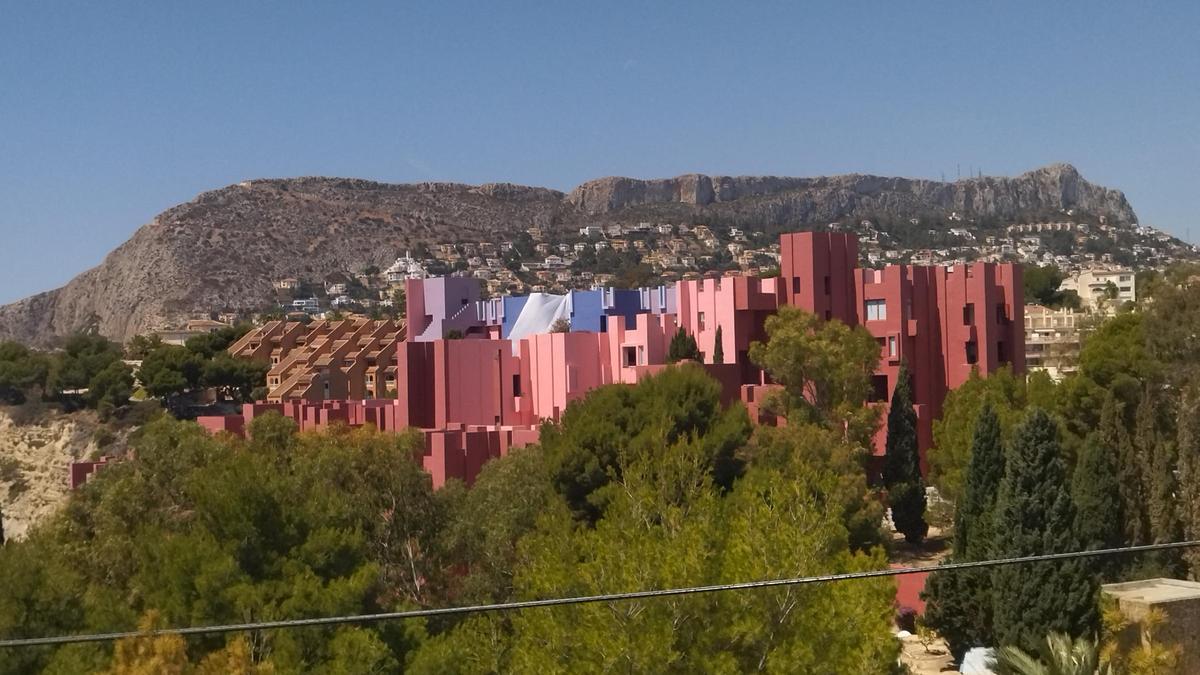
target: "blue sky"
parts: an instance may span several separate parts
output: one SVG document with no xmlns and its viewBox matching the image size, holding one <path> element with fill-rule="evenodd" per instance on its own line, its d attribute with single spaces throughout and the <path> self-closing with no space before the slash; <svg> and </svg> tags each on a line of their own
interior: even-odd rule
<svg viewBox="0 0 1200 675">
<path fill-rule="evenodd" d="M 936 178 L 975 166 L 988 174 L 1014 174 L 1055 161 L 1072 161 L 1089 180 L 1125 190 L 1143 222 L 1200 240 L 1200 3 L 1003 2 L 987 3 L 558 2 L 478 3 L 326 2 L 78 3 L 0 1 L 0 302 L 54 287 L 96 263 L 155 214 L 200 192 L 249 178 L 321 174 L 396 180 L 508 181 L 566 189 L 601 175 L 670 176 L 687 173 L 806 175 L 857 172 Z"/>
</svg>

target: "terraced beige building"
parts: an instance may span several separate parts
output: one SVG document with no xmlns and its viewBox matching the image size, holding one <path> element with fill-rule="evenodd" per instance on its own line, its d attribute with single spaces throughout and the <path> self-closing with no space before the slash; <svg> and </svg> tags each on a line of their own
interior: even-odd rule
<svg viewBox="0 0 1200 675">
<path fill-rule="evenodd" d="M 307 324 L 294 321 L 271 321 L 245 335 L 228 349 L 231 354 L 243 358 L 267 359 L 273 364 L 267 376 L 268 402 L 384 398 L 395 391 L 397 346 L 405 339 L 405 323 L 397 320 L 373 320 L 361 317 L 333 321 L 319 320 Z"/>
</svg>

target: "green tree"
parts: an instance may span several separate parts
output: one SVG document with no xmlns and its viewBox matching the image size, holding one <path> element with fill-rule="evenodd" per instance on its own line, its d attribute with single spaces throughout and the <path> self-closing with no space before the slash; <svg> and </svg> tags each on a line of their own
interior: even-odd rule
<svg viewBox="0 0 1200 675">
<path fill-rule="evenodd" d="M 1079 541 L 1074 531 L 1075 512 L 1055 422 L 1045 411 L 1033 408 L 1015 431 L 996 505 L 995 528 L 1005 535 L 994 540 L 997 557 L 1013 557 L 1075 551 Z M 993 574 L 995 643 L 1031 649 L 1050 632 L 1057 631 L 1077 636 L 1091 635 L 1096 629 L 1095 580 L 1078 561 L 1053 561 L 995 568 Z"/>
<path fill-rule="evenodd" d="M 271 369 L 270 363 L 264 360 L 254 361 L 234 357 L 221 350 L 210 360 L 204 363 L 201 375 L 201 383 L 205 386 L 215 388 L 219 394 L 238 402 L 248 402 L 252 400 L 254 390 L 265 385 L 267 372 Z"/>
<path fill-rule="evenodd" d="M 702 358 L 694 338 L 681 327 L 680 327 L 673 336 L 668 346 L 668 363 L 676 363 L 683 360 L 690 360 L 700 362 Z"/>
<path fill-rule="evenodd" d="M 89 383 L 87 398 L 89 405 L 105 413 L 127 405 L 133 392 L 133 377 L 131 369 L 121 361 L 114 361 L 105 368 L 92 377 Z"/>
<path fill-rule="evenodd" d="M 416 434 L 385 434 L 364 430 L 334 429 L 325 434 L 294 434 L 294 424 L 274 413 L 254 419 L 251 441 L 212 437 L 194 424 L 162 418 L 140 429 L 135 454 L 90 480 L 48 524 L 34 529 L 27 540 L 0 548 L 0 634 L 13 637 L 133 629 L 148 612 L 157 612 L 165 625 L 236 622 L 254 618 L 336 615 L 446 604 L 448 566 L 438 552 L 446 511 L 413 456 L 424 444 Z M 256 648 L 282 672 L 395 672 L 415 643 L 404 626 L 369 626 L 358 628 L 312 628 L 255 634 Z M 102 646 L 27 650 L 0 660 L 0 673 L 98 671 L 109 665 L 112 657 Z M 200 664 L 231 646 L 221 637 L 189 639 L 187 656 Z M 216 660 L 227 662 L 237 654 L 225 653 Z M 224 672 L 212 662 L 204 672 Z M 134 653 L 129 667 L 145 662 Z"/>
<path fill-rule="evenodd" d="M 895 387 L 889 405 L 887 424 L 886 451 L 882 478 L 888 494 L 888 500 L 896 529 L 903 534 L 909 543 L 921 543 L 929 529 L 924 516 L 926 506 L 925 488 L 921 473 L 917 433 L 917 419 L 912 403 L 909 371 L 906 363 L 902 362 Z"/>
<path fill-rule="evenodd" d="M 1137 452 L 1127 433 L 1120 405 L 1111 391 L 1103 403 L 1098 431 L 1099 444 L 1115 452 L 1117 459 L 1117 471 L 1123 527 L 1124 541 L 1131 546 L 1149 543 L 1150 531 L 1147 509 L 1146 492 L 1142 482 L 1143 477 Z"/>
<path fill-rule="evenodd" d="M 47 378 L 46 389 L 60 396 L 66 392 L 81 391 L 87 388 L 93 377 L 110 366 L 113 362 L 121 360 L 122 352 L 119 346 L 100 336 L 82 333 L 76 333 L 68 338 L 61 353 L 57 354 L 53 360 Z"/>
<path fill-rule="evenodd" d="M 977 417 L 966 479 L 965 494 L 956 511 L 953 547 L 950 563 L 984 560 L 990 558 L 995 547 L 994 514 L 999 485 L 1005 473 L 1005 458 L 999 419 L 991 405 L 986 403 Z M 991 642 L 993 606 L 991 574 L 989 570 L 962 570 L 954 573 L 933 573 L 928 579 L 924 596 L 927 602 L 925 621 L 946 639 L 957 661 L 972 647 L 985 645 Z"/>
<path fill-rule="evenodd" d="M 839 506 L 829 496 L 837 481 L 828 473 L 801 469 L 787 476 L 773 469 L 752 469 L 728 491 L 716 485 L 706 467 L 708 451 L 696 440 L 681 438 L 650 455 L 636 457 L 622 467 L 620 485 L 595 527 L 578 527 L 565 503 L 559 501 L 544 512 L 536 531 L 520 542 L 521 562 L 514 578 L 517 598 L 550 597 L 800 575 L 822 570 L 866 569 L 883 564 L 882 555 L 849 554 Z M 859 673 L 893 672 L 898 648 L 888 633 L 894 589 L 887 583 L 833 584 L 742 593 L 693 595 L 662 601 L 606 603 L 473 618 L 425 644 L 411 664 L 412 672 L 720 672 L 773 671 Z"/>
<path fill-rule="evenodd" d="M 456 588 L 452 593 L 467 603 L 505 602 L 513 599 L 513 578 L 520 560 L 517 550 L 518 541 L 526 534 L 534 530 L 538 519 L 556 497 L 544 455 L 538 446 L 517 450 L 506 457 L 485 464 L 471 489 L 449 497 L 445 501 L 449 509 L 449 523 L 441 543 L 450 559 L 465 567 L 466 573 L 450 578 Z M 452 493 L 455 489 L 446 487 L 442 493 Z"/>
<path fill-rule="evenodd" d="M 204 370 L 204 359 L 187 348 L 173 345 L 165 345 L 147 355 L 143 360 L 138 372 L 138 378 L 147 392 L 154 396 L 162 398 L 170 398 L 197 388 L 201 383 Z"/>
<path fill-rule="evenodd" d="M 878 410 L 864 405 L 872 391 L 872 376 L 879 362 L 880 350 L 878 344 L 868 331 L 860 326 L 852 328 L 836 320 L 825 321 L 802 309 L 786 306 L 765 321 L 765 328 L 768 338 L 767 343 L 755 342 L 750 347 L 750 359 L 768 372 L 772 379 L 785 388 L 788 423 L 815 422 L 844 430 L 848 438 L 868 448 L 878 425 Z"/>
<path fill-rule="evenodd" d="M 1147 348 L 1143 313 L 1130 312 L 1119 314 L 1103 323 L 1093 332 L 1085 336 L 1079 355 L 1080 372 L 1101 387 L 1110 388 L 1119 375 L 1131 376 L 1142 382 L 1156 382 L 1163 376 L 1164 366 Z"/>
<path fill-rule="evenodd" d="M 868 450 L 848 442 L 839 432 L 814 425 L 788 425 L 783 427 L 765 426 L 756 427 L 750 443 L 739 453 L 748 465 L 777 470 L 786 476 L 799 469 L 812 469 L 829 473 L 836 479 L 836 489 L 832 494 L 841 507 L 843 525 L 847 529 L 851 550 L 867 551 L 886 542 L 887 538 L 881 526 L 884 509 L 875 491 L 868 485 L 862 463 Z"/>
<path fill-rule="evenodd" d="M 161 338 L 156 334 L 149 335 L 136 335 L 127 342 L 125 346 L 125 357 L 132 360 L 140 360 L 145 358 L 149 354 L 163 345 Z"/>
<path fill-rule="evenodd" d="M 33 390 L 45 388 L 50 362 L 41 354 L 33 351 L 14 341 L 2 341 L 0 345 L 0 402 L 11 404 L 23 404 Z"/>
<path fill-rule="evenodd" d="M 1076 510 L 1075 527 L 1081 545 L 1087 549 L 1113 548 L 1122 546 L 1124 542 L 1124 521 L 1121 496 L 1121 487 L 1118 481 L 1117 449 L 1103 443 L 1097 435 L 1091 435 L 1083 445 L 1072 479 L 1072 495 Z M 1119 571 L 1118 560 L 1104 559 L 1092 559 L 1088 562 L 1104 580 L 1115 580 Z"/>
<path fill-rule="evenodd" d="M 954 554 L 968 560 L 985 560 L 993 552 L 995 532 L 993 521 L 998 489 L 1005 473 L 1005 457 L 999 419 L 992 407 L 986 403 L 977 418 L 968 470 L 965 494 L 956 513 L 954 548 Z"/>
<path fill-rule="evenodd" d="M 985 377 L 974 370 L 966 381 L 947 395 L 940 418 L 933 422 L 933 445 L 927 453 L 930 482 L 937 487 L 941 496 L 956 504 L 963 503 L 966 487 L 968 468 L 971 462 L 973 441 L 980 415 L 985 406 L 990 406 L 999 422 L 1003 435 L 1026 405 L 1026 389 L 1024 381 L 1005 367 Z"/>
<path fill-rule="evenodd" d="M 750 436 L 750 422 L 743 406 L 733 406 L 723 411 L 720 402 L 720 385 L 698 366 L 684 364 L 644 380 L 636 387 L 613 385 L 599 388 L 568 406 L 559 425 L 542 425 L 541 442 L 556 489 L 564 496 L 578 518 L 594 523 L 613 490 L 605 488 L 620 477 L 621 466 L 632 457 L 653 454 L 665 445 L 695 434 L 709 453 L 708 466 L 719 486 L 728 487 L 741 472 L 741 461 L 734 455 Z"/>
<path fill-rule="evenodd" d="M 723 341 L 722 330 L 721 326 L 718 326 L 715 333 L 714 340 L 714 349 L 712 359 L 713 364 L 724 364 Z"/>
<path fill-rule="evenodd" d="M 1177 440 L 1179 457 L 1180 499 L 1181 517 L 1185 534 L 1188 540 L 1200 540 L 1200 389 L 1194 383 L 1183 395 L 1179 404 L 1177 427 Z M 1200 549 L 1193 548 L 1185 551 L 1184 556 L 1190 568 L 1193 579 L 1200 579 Z"/>
<path fill-rule="evenodd" d="M 1158 407 L 1161 401 L 1156 401 L 1151 389 L 1147 389 L 1136 411 L 1135 420 L 1135 443 L 1143 476 L 1142 483 L 1146 492 L 1148 522 L 1151 542 L 1158 543 L 1177 541 L 1181 532 L 1176 506 L 1178 487 L 1175 471 L 1176 461 L 1173 445 L 1160 438 L 1158 427 Z"/>
<path fill-rule="evenodd" d="M 205 359 L 211 359 L 218 354 L 224 352 L 235 342 L 251 330 L 250 324 L 240 324 L 236 326 L 223 327 L 217 330 L 192 336 L 184 343 L 187 349 Z"/>
</svg>

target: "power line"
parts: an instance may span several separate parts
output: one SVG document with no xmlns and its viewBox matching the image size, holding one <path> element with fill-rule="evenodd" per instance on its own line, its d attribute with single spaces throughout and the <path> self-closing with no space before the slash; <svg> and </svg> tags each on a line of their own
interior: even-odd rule
<svg viewBox="0 0 1200 675">
<path fill-rule="evenodd" d="M 75 635 L 0 640 L 0 648 L 25 647 L 113 641 L 125 638 L 170 635 L 188 636 L 262 630 L 363 623 L 465 614 L 520 610 L 535 608 L 630 600 L 786 586 L 796 586 L 923 573 L 994 567 L 1017 564 L 1075 559 L 1161 550 L 1200 547 L 1200 540 L 1184 541 L 1094 550 L 945 564 L 933 567 L 908 567 L 747 582 L 524 601 L 492 604 L 368 614 L 254 622 L 248 623 Z"/>
</svg>

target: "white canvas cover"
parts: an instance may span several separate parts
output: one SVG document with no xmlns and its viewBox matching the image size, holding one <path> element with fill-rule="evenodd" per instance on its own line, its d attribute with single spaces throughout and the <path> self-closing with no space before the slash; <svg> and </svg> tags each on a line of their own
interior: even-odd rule
<svg viewBox="0 0 1200 675">
<path fill-rule="evenodd" d="M 514 353 L 519 354 L 519 341 L 524 337 L 536 334 L 549 332 L 552 325 L 560 318 L 570 319 L 572 308 L 571 294 L 560 295 L 543 293 L 532 293 L 529 297 L 513 325 L 509 335 Z"/>
</svg>

